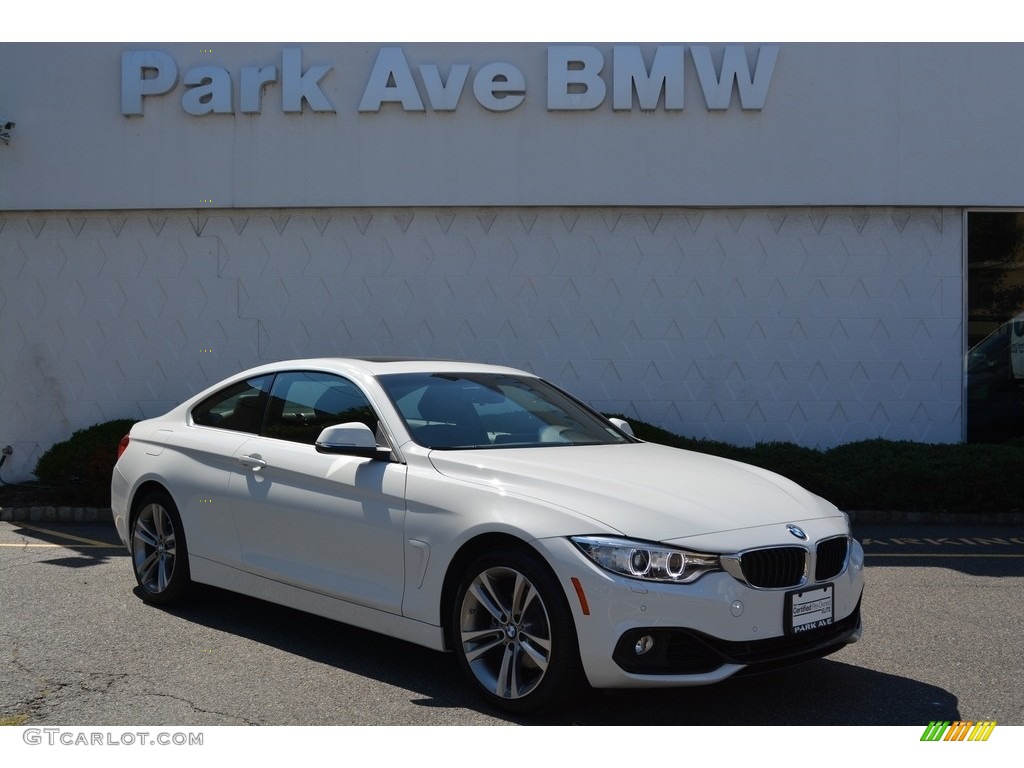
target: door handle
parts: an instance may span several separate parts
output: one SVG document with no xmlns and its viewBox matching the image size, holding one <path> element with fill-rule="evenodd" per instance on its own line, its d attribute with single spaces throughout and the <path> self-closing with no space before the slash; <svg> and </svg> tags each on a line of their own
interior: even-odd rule
<svg viewBox="0 0 1024 768">
<path fill-rule="evenodd" d="M 251 469 L 256 472 L 267 466 L 267 462 L 263 460 L 261 456 L 257 454 L 253 454 L 249 455 L 243 455 L 239 457 L 239 462 L 244 466 Z"/>
</svg>

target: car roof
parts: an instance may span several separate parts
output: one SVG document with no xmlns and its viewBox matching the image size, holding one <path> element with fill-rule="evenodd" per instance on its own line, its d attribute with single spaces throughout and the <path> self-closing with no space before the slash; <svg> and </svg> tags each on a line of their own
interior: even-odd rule
<svg viewBox="0 0 1024 768">
<path fill-rule="evenodd" d="M 482 373 L 487 372 L 535 376 L 527 371 L 505 366 L 447 359 L 440 359 L 405 357 L 365 356 L 367 357 L 330 357 L 288 360 L 281 361 L 259 367 L 263 370 L 281 370 L 311 368 L 346 373 L 360 372 L 374 376 L 397 373 L 439 373 L 443 372 L 472 373 Z"/>
</svg>

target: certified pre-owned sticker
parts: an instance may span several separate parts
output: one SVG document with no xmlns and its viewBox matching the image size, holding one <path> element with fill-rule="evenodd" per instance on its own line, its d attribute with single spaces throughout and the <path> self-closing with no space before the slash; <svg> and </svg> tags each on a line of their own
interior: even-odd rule
<svg viewBox="0 0 1024 768">
<path fill-rule="evenodd" d="M 827 626 L 833 623 L 834 610 L 833 599 L 833 584 L 828 584 L 821 587 L 786 594 L 786 627 L 788 633 L 795 634 Z"/>
</svg>

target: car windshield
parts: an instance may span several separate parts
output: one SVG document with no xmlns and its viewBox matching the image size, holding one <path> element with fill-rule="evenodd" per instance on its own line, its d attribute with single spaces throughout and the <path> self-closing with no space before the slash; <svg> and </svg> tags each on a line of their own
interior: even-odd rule
<svg viewBox="0 0 1024 768">
<path fill-rule="evenodd" d="M 402 417 L 414 440 L 422 446 L 434 449 L 501 448 L 627 443 L 631 441 L 603 418 L 558 389 L 537 378 L 495 373 L 413 373 L 381 375 L 379 380 Z"/>
</svg>

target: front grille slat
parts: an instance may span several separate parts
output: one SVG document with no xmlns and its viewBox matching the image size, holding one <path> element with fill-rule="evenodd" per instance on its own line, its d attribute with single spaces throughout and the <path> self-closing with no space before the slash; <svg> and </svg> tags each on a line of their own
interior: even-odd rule
<svg viewBox="0 0 1024 768">
<path fill-rule="evenodd" d="M 739 560 L 744 578 L 749 585 L 756 588 L 772 589 L 799 586 L 803 581 L 806 574 L 807 551 L 801 547 L 777 547 L 750 551 L 743 554 Z"/>
<path fill-rule="evenodd" d="M 846 564 L 849 548 L 849 537 L 839 537 L 819 542 L 816 554 L 815 580 L 820 582 L 834 578 L 844 570 Z"/>
</svg>

